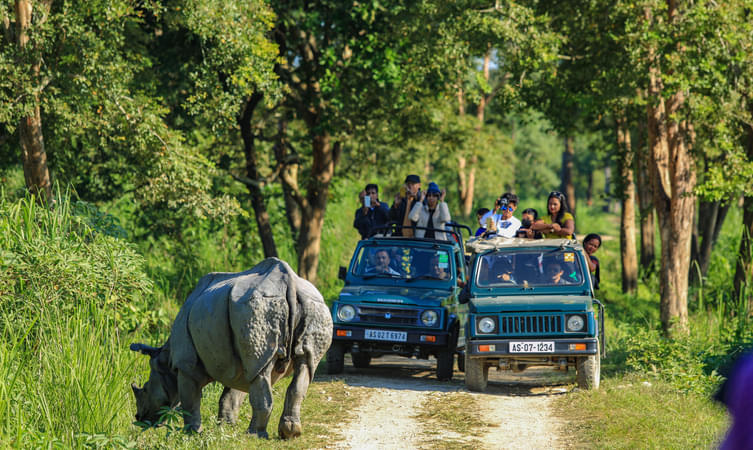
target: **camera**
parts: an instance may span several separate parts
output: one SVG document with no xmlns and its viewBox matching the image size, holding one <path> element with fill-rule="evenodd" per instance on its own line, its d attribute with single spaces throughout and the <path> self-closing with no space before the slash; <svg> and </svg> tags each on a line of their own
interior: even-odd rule
<svg viewBox="0 0 753 450">
<path fill-rule="evenodd" d="M 503 206 L 507 206 L 509 204 L 509 200 L 505 197 L 501 197 L 496 200 L 495 204 L 499 207 Z"/>
<path fill-rule="evenodd" d="M 523 228 L 527 229 L 531 227 L 532 223 L 529 219 L 525 219 L 521 220 L 521 228 Z"/>
</svg>

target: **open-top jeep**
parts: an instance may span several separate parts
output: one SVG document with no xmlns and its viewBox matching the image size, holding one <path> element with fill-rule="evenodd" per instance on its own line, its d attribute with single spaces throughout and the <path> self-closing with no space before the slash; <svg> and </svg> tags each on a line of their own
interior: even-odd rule
<svg viewBox="0 0 753 450">
<path fill-rule="evenodd" d="M 583 248 L 577 241 L 562 239 L 510 239 L 500 238 L 471 240 L 466 244 L 472 255 L 472 267 L 469 283 L 461 294 L 460 302 L 468 305 L 467 316 L 461 313 L 464 326 L 458 345 L 464 356 L 465 384 L 472 391 L 484 391 L 487 385 L 489 369 L 521 371 L 530 366 L 552 366 L 565 372 L 571 367 L 575 368 L 578 387 L 589 389 L 598 389 L 600 377 L 600 352 L 604 349 L 603 332 L 604 310 L 602 304 L 595 298 Z"/>
<path fill-rule="evenodd" d="M 458 232 L 442 230 L 450 240 L 409 237 L 373 236 L 358 243 L 348 268 L 341 267 L 340 276 L 345 281 L 345 285 L 332 307 L 334 327 L 332 344 L 327 354 L 327 369 L 330 374 L 341 373 L 344 368 L 344 354 L 350 351 L 355 368 L 367 368 L 372 358 L 390 354 L 427 359 L 431 354 L 437 359 L 436 374 L 439 380 L 451 380 L 460 324 L 457 316 L 451 312 L 458 309 L 458 295 L 466 280 L 466 269 L 462 239 Z"/>
</svg>

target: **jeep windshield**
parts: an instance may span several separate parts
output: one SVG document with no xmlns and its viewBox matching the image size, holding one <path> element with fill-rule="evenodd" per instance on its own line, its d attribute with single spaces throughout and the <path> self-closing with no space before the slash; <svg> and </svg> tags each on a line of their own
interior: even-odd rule
<svg viewBox="0 0 753 450">
<path fill-rule="evenodd" d="M 480 287 L 529 287 L 578 286 L 583 284 L 586 279 L 580 260 L 575 250 L 569 249 L 554 248 L 553 249 L 519 250 L 494 251 L 481 255 L 476 265 L 475 284 Z"/>
<path fill-rule="evenodd" d="M 389 245 L 372 245 L 362 247 L 356 257 L 353 273 L 366 279 L 379 278 L 392 278 L 404 280 L 408 282 L 415 280 L 433 280 L 446 281 L 451 279 L 451 265 L 449 251 L 428 247 L 419 247 L 394 244 Z"/>
</svg>

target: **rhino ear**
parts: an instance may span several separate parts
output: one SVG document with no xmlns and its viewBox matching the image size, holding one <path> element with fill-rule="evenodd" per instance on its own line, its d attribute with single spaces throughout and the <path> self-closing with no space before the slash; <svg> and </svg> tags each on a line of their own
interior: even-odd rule
<svg viewBox="0 0 753 450">
<path fill-rule="evenodd" d="M 142 390 L 142 389 L 138 387 L 135 383 L 132 383 L 131 386 L 134 393 L 134 395 L 138 396 L 138 395 Z"/>
<path fill-rule="evenodd" d="M 149 346 L 144 344 L 138 343 L 132 343 L 129 348 L 133 351 L 136 351 L 148 356 L 153 357 L 159 353 L 161 349 L 159 348 Z"/>
</svg>

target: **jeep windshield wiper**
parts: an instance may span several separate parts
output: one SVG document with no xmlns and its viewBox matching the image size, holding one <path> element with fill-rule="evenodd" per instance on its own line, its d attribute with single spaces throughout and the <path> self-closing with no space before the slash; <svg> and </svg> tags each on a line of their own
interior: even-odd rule
<svg viewBox="0 0 753 450">
<path fill-rule="evenodd" d="M 406 282 L 410 282 L 421 279 L 427 279 L 445 281 L 445 278 L 438 277 L 433 275 L 429 275 L 427 274 L 425 275 L 421 275 L 416 277 L 408 278 Z"/>
<path fill-rule="evenodd" d="M 378 273 L 376 274 L 368 274 L 363 276 L 363 279 L 370 279 L 378 277 L 389 278 L 395 278 L 399 279 L 403 278 L 399 275 L 392 274 L 386 273 Z"/>
</svg>

